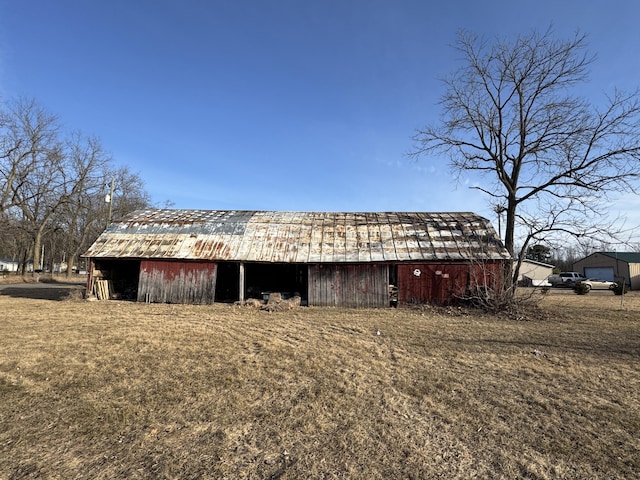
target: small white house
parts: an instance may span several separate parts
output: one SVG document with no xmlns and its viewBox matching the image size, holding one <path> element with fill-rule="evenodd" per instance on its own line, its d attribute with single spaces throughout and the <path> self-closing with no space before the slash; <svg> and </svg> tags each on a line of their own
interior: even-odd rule
<svg viewBox="0 0 640 480">
<path fill-rule="evenodd" d="M 536 287 L 545 286 L 550 286 L 547 278 L 552 275 L 554 266 L 549 264 L 544 263 L 528 259 L 524 259 L 520 267 L 518 279 L 518 284 L 525 286 L 532 286 Z"/>
<path fill-rule="evenodd" d="M 0 259 L 0 272 L 17 272 L 18 268 L 18 262 L 13 260 L 7 259 Z"/>
</svg>

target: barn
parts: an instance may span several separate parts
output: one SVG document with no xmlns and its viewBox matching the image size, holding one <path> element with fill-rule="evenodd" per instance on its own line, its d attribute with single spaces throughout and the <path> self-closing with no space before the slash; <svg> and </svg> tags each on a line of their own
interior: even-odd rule
<svg viewBox="0 0 640 480">
<path fill-rule="evenodd" d="M 640 290 L 640 253 L 636 252 L 596 252 L 574 263 L 573 267 L 575 271 L 583 274 L 588 278 L 598 278 L 609 281 L 621 281 L 625 283 L 633 290 Z"/>
<path fill-rule="evenodd" d="M 285 296 L 301 296 L 303 306 L 384 307 L 397 303 L 448 303 L 474 289 L 495 287 L 502 279 L 505 263 L 510 257 L 487 219 L 472 213 L 380 212 L 368 213 L 147 209 L 134 212 L 106 229 L 84 255 L 88 261 L 87 294 L 101 293 L 100 297 L 129 299 L 144 302 L 203 304 L 240 301 L 250 298 L 264 298 L 272 292 L 278 292 Z M 96 287 L 107 284 L 108 293 Z"/>
</svg>

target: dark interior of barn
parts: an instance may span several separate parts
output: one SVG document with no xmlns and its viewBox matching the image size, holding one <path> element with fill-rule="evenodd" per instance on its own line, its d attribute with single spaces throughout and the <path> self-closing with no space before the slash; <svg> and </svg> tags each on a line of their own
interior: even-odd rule
<svg viewBox="0 0 640 480">
<path fill-rule="evenodd" d="M 98 272 L 97 276 L 105 280 L 109 280 L 113 290 L 112 294 L 114 298 L 125 300 L 136 300 L 137 296 L 139 280 L 140 264 L 140 260 L 96 260 L 94 269 Z"/>
<path fill-rule="evenodd" d="M 292 264 L 277 264 L 249 263 L 245 265 L 245 298 L 249 298 L 266 299 L 270 293 L 275 292 L 281 293 L 284 299 L 296 296 L 301 297 L 301 304 L 306 305 L 308 298 L 308 269 L 306 265 Z"/>
<path fill-rule="evenodd" d="M 271 292 L 280 292 L 285 299 L 296 295 L 301 297 L 301 304 L 305 305 L 308 300 L 308 270 L 307 265 L 246 263 L 244 267 L 244 298 L 266 299 Z M 94 269 L 98 272 L 97 277 L 110 281 L 113 298 L 128 300 L 137 300 L 141 262 L 137 260 L 95 260 Z M 240 262 L 219 262 L 217 266 L 216 281 L 215 302 L 231 303 L 240 299 Z"/>
<path fill-rule="evenodd" d="M 301 304 L 306 304 L 308 295 L 308 270 L 307 265 L 281 264 L 245 263 L 244 268 L 244 299 L 253 298 L 263 300 L 267 298 L 270 293 L 277 292 L 282 294 L 285 299 L 296 295 L 301 297 Z M 222 262 L 218 264 L 215 299 L 216 302 L 233 302 L 239 300 L 240 270 L 240 264 L 236 262 Z"/>
</svg>

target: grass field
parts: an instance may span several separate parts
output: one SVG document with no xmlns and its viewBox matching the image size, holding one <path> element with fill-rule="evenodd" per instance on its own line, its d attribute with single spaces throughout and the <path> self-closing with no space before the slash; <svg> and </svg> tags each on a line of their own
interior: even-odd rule
<svg viewBox="0 0 640 480">
<path fill-rule="evenodd" d="M 640 477 L 640 296 L 630 295 L 623 301 L 607 292 L 586 295 L 557 294 L 541 297 L 540 310 L 523 320 L 481 315 L 453 309 L 406 309 L 350 310 L 302 308 L 276 314 L 231 305 L 189 306 L 104 302 L 38 300 L 0 294 L 0 479 L 64 479 L 293 479 L 397 479 L 444 478 L 626 479 Z"/>
</svg>

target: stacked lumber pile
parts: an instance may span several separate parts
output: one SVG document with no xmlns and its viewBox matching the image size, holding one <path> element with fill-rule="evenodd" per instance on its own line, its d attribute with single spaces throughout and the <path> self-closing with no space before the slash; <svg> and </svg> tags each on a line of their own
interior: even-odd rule
<svg viewBox="0 0 640 480">
<path fill-rule="evenodd" d="M 110 298 L 110 294 L 114 291 L 113 286 L 111 280 L 96 280 L 94 284 L 93 292 L 98 300 L 107 300 Z"/>
</svg>

